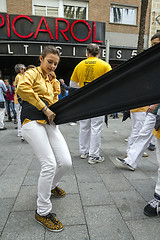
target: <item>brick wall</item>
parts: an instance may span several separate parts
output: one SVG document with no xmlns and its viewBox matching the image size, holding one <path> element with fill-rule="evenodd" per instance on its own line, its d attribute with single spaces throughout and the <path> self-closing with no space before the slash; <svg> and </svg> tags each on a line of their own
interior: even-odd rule
<svg viewBox="0 0 160 240">
<path fill-rule="evenodd" d="M 160 0 L 152 0 L 151 13 L 151 20 L 150 29 L 149 38 L 151 38 L 157 31 L 158 29 L 160 32 Z"/>
<path fill-rule="evenodd" d="M 114 1 L 108 0 L 109 1 L 101 0 L 90 0 L 89 3 L 89 20 L 101 21 L 106 22 L 106 31 L 109 32 L 117 32 L 133 34 L 138 34 L 139 30 L 140 13 L 141 1 L 139 0 L 112 0 Z M 118 4 L 123 4 L 130 6 L 134 6 L 138 7 L 137 26 L 132 26 L 117 24 L 110 23 L 110 7 L 111 3 Z M 150 10 L 151 0 L 149 0 L 149 2 L 146 20 L 146 29 L 145 34 L 148 34 L 149 30 L 150 14 Z M 155 1 L 160 1 L 158 0 L 157 0 Z"/>
<path fill-rule="evenodd" d="M 7 3 L 7 13 L 12 14 L 19 14 L 32 15 L 32 0 L 8 0 L 6 1 Z"/>
</svg>

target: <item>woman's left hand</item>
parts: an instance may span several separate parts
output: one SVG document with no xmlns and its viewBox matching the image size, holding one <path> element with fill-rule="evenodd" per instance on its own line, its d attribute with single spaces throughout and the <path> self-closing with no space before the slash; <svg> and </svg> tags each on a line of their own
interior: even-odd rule
<svg viewBox="0 0 160 240">
<path fill-rule="evenodd" d="M 55 118 L 56 114 L 53 112 L 48 108 L 47 108 L 44 113 L 48 118 L 50 124 L 53 124 L 53 122 Z"/>
</svg>

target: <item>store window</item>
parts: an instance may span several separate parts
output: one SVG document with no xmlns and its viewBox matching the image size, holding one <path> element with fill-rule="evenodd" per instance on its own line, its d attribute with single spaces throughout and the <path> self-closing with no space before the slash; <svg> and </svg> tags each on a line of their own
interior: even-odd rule
<svg viewBox="0 0 160 240">
<path fill-rule="evenodd" d="M 44 16 L 54 17 L 58 17 L 58 8 L 46 6 L 38 6 L 34 5 L 34 13 L 35 15 Z"/>
<path fill-rule="evenodd" d="M 137 7 L 124 6 L 116 5 L 111 5 L 110 12 L 110 23 L 125 24 L 132 25 L 136 25 L 137 19 Z"/>
<path fill-rule="evenodd" d="M 86 7 L 72 6 L 64 5 L 64 16 L 65 18 L 78 19 L 85 19 L 87 18 L 86 11 Z"/>
<path fill-rule="evenodd" d="M 0 3 L 0 12 L 7 12 L 6 0 L 1 0 Z"/>
</svg>

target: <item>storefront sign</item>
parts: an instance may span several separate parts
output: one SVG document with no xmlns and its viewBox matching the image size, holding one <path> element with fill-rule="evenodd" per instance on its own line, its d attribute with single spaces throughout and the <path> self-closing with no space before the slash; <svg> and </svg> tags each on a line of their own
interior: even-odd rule
<svg viewBox="0 0 160 240">
<path fill-rule="evenodd" d="M 68 19 L 60 18 L 42 17 L 38 16 L 16 15 L 0 13 L 0 40 L 18 40 L 46 42 L 70 43 L 78 43 L 87 44 L 93 42 L 101 45 L 105 45 L 105 23 L 92 21 Z"/>
</svg>

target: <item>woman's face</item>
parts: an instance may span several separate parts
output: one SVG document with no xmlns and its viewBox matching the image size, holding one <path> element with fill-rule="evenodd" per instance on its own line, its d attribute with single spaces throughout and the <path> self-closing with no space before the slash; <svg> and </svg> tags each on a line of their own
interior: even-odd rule
<svg viewBox="0 0 160 240">
<path fill-rule="evenodd" d="M 50 53 L 49 53 L 43 58 L 41 55 L 40 58 L 41 65 L 40 65 L 44 75 L 48 75 L 51 73 L 49 72 L 55 71 L 55 70 L 57 67 L 60 59 L 58 55 Z"/>
</svg>

